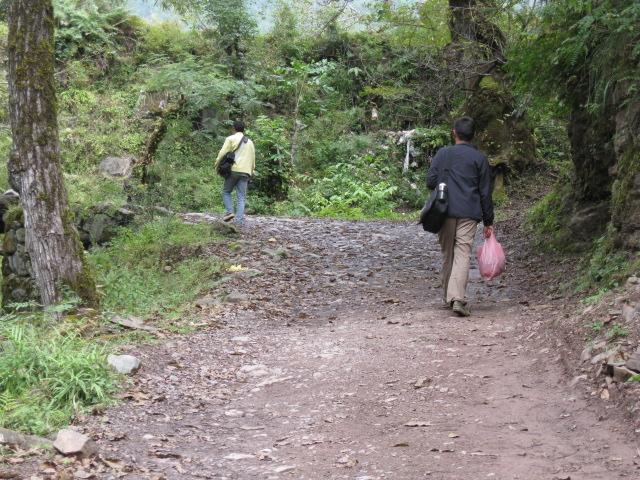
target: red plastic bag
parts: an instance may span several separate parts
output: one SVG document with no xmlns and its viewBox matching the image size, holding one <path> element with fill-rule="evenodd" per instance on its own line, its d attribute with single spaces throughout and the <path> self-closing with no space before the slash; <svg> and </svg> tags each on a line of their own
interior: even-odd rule
<svg viewBox="0 0 640 480">
<path fill-rule="evenodd" d="M 477 258 L 481 276 L 485 280 L 490 280 L 500 275 L 505 271 L 506 259 L 503 248 L 492 233 L 490 237 L 477 249 Z"/>
</svg>

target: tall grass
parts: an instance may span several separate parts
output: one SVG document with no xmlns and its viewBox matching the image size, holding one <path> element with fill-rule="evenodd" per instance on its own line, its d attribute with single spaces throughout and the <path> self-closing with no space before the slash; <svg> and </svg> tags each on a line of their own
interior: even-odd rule
<svg viewBox="0 0 640 480">
<path fill-rule="evenodd" d="M 75 413 L 83 410 L 89 406 L 107 402 L 116 385 L 114 375 L 108 370 L 105 347 L 81 336 L 77 324 L 55 321 L 41 313 L 26 316 L 6 315 L 0 317 L 0 426 L 38 434 L 46 434 L 69 422 Z"/>
</svg>

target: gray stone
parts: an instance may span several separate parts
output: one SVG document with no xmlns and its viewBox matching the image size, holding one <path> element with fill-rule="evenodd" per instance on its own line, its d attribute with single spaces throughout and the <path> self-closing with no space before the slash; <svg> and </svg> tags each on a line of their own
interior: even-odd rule
<svg viewBox="0 0 640 480">
<path fill-rule="evenodd" d="M 614 381 L 622 383 L 626 382 L 630 378 L 638 374 L 637 373 L 623 366 L 613 365 L 611 367 L 611 371 Z"/>
<path fill-rule="evenodd" d="M 109 365 L 116 371 L 121 374 L 128 375 L 133 373 L 139 369 L 140 365 L 140 361 L 137 357 L 130 355 L 109 355 L 107 360 Z"/>
<path fill-rule="evenodd" d="M 4 237 L 3 245 L 3 249 L 4 255 L 11 255 L 16 252 L 17 246 L 18 245 L 16 235 L 14 230 L 9 230 Z"/>
<path fill-rule="evenodd" d="M 592 346 L 587 346 L 582 352 L 580 358 L 582 362 L 585 362 L 591 359 L 593 348 Z"/>
<path fill-rule="evenodd" d="M 27 435 L 0 427 L 0 444 L 11 445 L 15 445 L 27 450 L 39 448 L 50 448 L 52 444 L 51 440 L 42 437 Z"/>
<path fill-rule="evenodd" d="M 63 429 L 58 432 L 56 439 L 53 444 L 54 448 L 64 455 L 77 455 L 86 457 L 97 454 L 97 446 L 89 437 L 74 430 L 70 429 Z"/>
<path fill-rule="evenodd" d="M 124 157 L 106 157 L 100 164 L 99 169 L 101 173 L 111 176 L 118 177 L 127 177 L 130 175 L 134 159 L 131 157 L 126 156 Z"/>
<path fill-rule="evenodd" d="M 94 206 L 87 210 L 75 210 L 76 221 L 76 225 L 82 241 L 86 249 L 96 245 L 103 245 L 111 240 L 117 234 L 119 227 L 124 227 L 129 225 L 135 220 L 135 213 L 129 209 L 121 208 L 111 204 L 100 204 Z"/>
<path fill-rule="evenodd" d="M 609 352 L 603 352 L 599 354 L 594 356 L 591 360 L 591 364 L 595 365 L 602 362 L 606 361 L 609 356 Z"/>
<path fill-rule="evenodd" d="M 24 256 L 18 253 L 8 258 L 10 268 L 17 276 L 24 277 L 29 276 L 29 272 Z"/>
<path fill-rule="evenodd" d="M 24 228 L 20 228 L 15 231 L 15 235 L 18 242 L 21 243 L 25 243 L 26 239 L 26 231 Z"/>
<path fill-rule="evenodd" d="M 638 307 L 635 305 L 624 304 L 622 307 L 622 315 L 625 321 L 629 323 L 633 322 L 636 318 L 638 311 Z"/>
<path fill-rule="evenodd" d="M 640 372 L 640 349 L 639 349 L 635 351 L 625 363 L 626 368 L 627 368 L 636 372 Z"/>
</svg>

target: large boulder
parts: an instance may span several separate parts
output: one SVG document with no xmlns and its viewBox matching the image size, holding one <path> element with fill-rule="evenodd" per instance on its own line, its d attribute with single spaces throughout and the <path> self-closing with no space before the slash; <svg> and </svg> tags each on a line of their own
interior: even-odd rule
<svg viewBox="0 0 640 480">
<path fill-rule="evenodd" d="M 106 158 L 100 163 L 99 170 L 102 174 L 114 177 L 126 177 L 130 176 L 135 159 L 130 156 L 115 157 L 111 156 Z"/>
</svg>

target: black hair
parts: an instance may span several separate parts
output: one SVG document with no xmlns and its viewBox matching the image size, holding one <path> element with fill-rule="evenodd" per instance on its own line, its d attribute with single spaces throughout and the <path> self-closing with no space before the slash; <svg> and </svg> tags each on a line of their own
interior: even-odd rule
<svg viewBox="0 0 640 480">
<path fill-rule="evenodd" d="M 454 125 L 454 129 L 459 139 L 463 141 L 471 141 L 474 137 L 476 128 L 474 120 L 470 117 L 461 117 L 455 121 Z"/>
<path fill-rule="evenodd" d="M 236 132 L 244 132 L 245 128 L 245 126 L 244 122 L 237 120 L 238 121 L 234 121 L 233 127 Z"/>
</svg>

